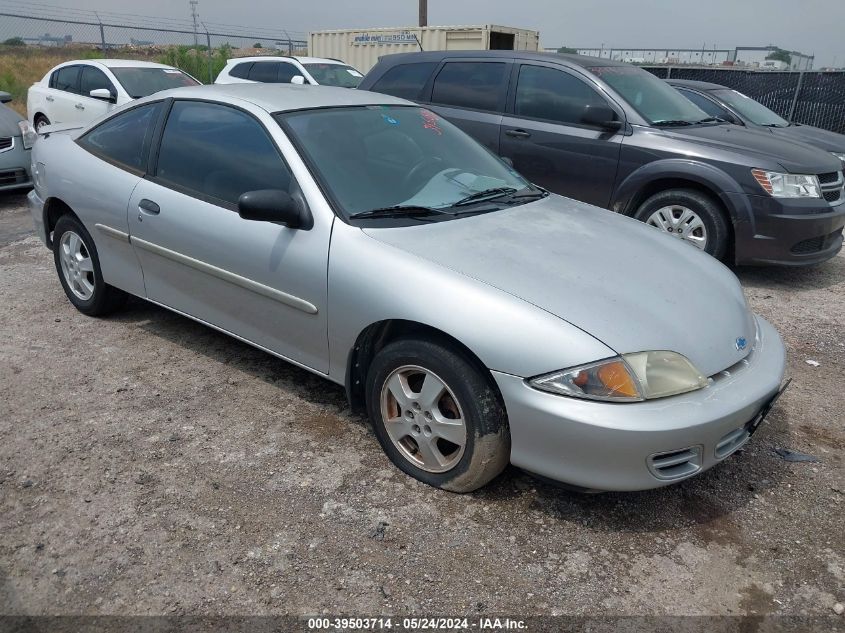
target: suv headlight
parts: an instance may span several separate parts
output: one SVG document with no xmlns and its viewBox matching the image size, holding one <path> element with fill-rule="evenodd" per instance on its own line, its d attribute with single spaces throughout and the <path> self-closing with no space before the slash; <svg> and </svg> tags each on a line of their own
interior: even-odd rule
<svg viewBox="0 0 845 633">
<path fill-rule="evenodd" d="M 595 400 L 618 402 L 634 402 L 671 396 L 707 387 L 708 381 L 689 360 L 680 354 L 669 351 L 649 351 L 622 355 L 593 363 L 555 372 L 530 379 L 529 384 L 536 389 L 562 395 Z"/>
<path fill-rule="evenodd" d="M 752 169 L 752 175 L 764 190 L 775 198 L 821 198 L 821 187 L 816 175 L 806 175 L 771 172 L 759 169 Z"/>
<path fill-rule="evenodd" d="M 21 132 L 23 149 L 31 149 L 38 137 L 38 133 L 29 122 L 24 120 L 19 122 L 18 125 Z"/>
</svg>

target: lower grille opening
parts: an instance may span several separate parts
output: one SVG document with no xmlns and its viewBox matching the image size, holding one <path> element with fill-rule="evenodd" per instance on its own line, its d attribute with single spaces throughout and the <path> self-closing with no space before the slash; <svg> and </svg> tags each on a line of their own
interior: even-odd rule
<svg viewBox="0 0 845 633">
<path fill-rule="evenodd" d="M 649 469 L 654 476 L 662 480 L 671 480 L 683 478 L 691 475 L 698 471 L 701 467 L 702 450 L 700 446 L 696 446 L 652 455 L 648 460 Z"/>
<path fill-rule="evenodd" d="M 715 448 L 715 457 L 718 459 L 723 459 L 731 454 L 747 442 L 750 436 L 748 430 L 743 426 L 727 434 L 720 439 Z"/>
<path fill-rule="evenodd" d="M 830 234 L 808 239 L 797 243 L 790 249 L 793 254 L 810 254 L 825 250 L 834 244 L 842 234 L 842 228 Z"/>
<path fill-rule="evenodd" d="M 27 182 L 26 173 L 24 169 L 15 169 L 13 170 L 0 171 L 0 185 L 6 185 Z"/>
</svg>

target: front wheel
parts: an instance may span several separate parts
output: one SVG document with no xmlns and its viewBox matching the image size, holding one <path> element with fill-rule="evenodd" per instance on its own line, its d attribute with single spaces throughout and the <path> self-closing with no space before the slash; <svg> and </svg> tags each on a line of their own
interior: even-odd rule
<svg viewBox="0 0 845 633">
<path fill-rule="evenodd" d="M 728 249 L 729 234 L 726 219 L 719 205 L 707 195 L 697 191 L 688 189 L 674 189 L 660 192 L 648 198 L 636 211 L 635 218 L 688 243 L 704 251 L 718 259 L 723 259 Z"/>
<path fill-rule="evenodd" d="M 497 476 L 508 465 L 510 453 L 510 435 L 505 412 L 488 378 L 469 361 L 438 343 L 422 340 L 405 339 L 388 344 L 376 356 L 369 370 L 367 380 L 367 410 L 377 437 L 387 455 L 402 471 L 427 484 L 454 492 L 469 492 L 481 487 Z"/>
</svg>

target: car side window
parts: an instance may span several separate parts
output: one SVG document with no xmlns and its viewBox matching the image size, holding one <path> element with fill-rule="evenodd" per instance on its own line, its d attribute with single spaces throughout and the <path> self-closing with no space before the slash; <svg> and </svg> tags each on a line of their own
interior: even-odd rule
<svg viewBox="0 0 845 633">
<path fill-rule="evenodd" d="M 278 189 L 289 191 L 292 179 L 290 172 L 266 129 L 253 117 L 238 109 L 224 105 L 193 101 L 175 101 L 169 115 L 161 139 L 155 177 L 163 184 L 227 207 L 234 208 L 241 194 L 258 189 Z"/>
<path fill-rule="evenodd" d="M 701 109 L 710 116 L 728 119 L 732 118 L 730 113 L 706 97 L 695 92 L 689 90 L 678 88 L 679 92 L 685 97 Z"/>
<path fill-rule="evenodd" d="M 279 62 L 255 62 L 250 70 L 248 78 L 251 80 L 264 83 L 276 83 L 279 71 Z"/>
<path fill-rule="evenodd" d="M 411 100 L 419 100 L 422 89 L 437 66 L 437 62 L 422 62 L 420 63 L 401 64 L 391 68 L 379 79 L 373 85 L 370 90 L 376 92 L 390 95 Z"/>
<path fill-rule="evenodd" d="M 302 75 L 302 72 L 297 69 L 293 64 L 287 62 L 279 63 L 279 72 L 276 81 L 280 83 L 290 83 L 292 78 L 297 75 Z"/>
<path fill-rule="evenodd" d="M 247 79 L 250 71 L 254 63 L 252 62 L 243 62 L 245 63 L 236 64 L 229 73 L 230 76 L 236 78 Z"/>
<path fill-rule="evenodd" d="M 143 105 L 121 113 L 107 120 L 85 134 L 78 142 L 83 148 L 104 159 L 132 169 L 143 171 L 145 168 L 153 130 L 162 107 L 161 101 Z"/>
<path fill-rule="evenodd" d="M 97 89 L 108 89 L 112 95 L 116 94 L 115 87 L 105 74 L 99 69 L 92 66 L 83 66 L 80 81 L 80 93 L 84 96 L 90 96 L 90 91 Z"/>
<path fill-rule="evenodd" d="M 54 72 L 55 80 L 53 87 L 59 90 L 76 93 L 78 90 L 79 66 L 74 65 L 61 68 Z"/>
<path fill-rule="evenodd" d="M 434 103 L 482 110 L 495 111 L 499 110 L 503 94 L 506 88 L 506 76 L 507 64 L 500 62 L 447 62 L 435 78 L 431 99 Z"/>
<path fill-rule="evenodd" d="M 607 101 L 595 90 L 582 80 L 564 71 L 547 67 L 531 65 L 524 65 L 520 68 L 513 112 L 518 116 L 545 120 L 570 125 L 582 125 L 582 118 L 589 106 L 607 106 Z"/>
</svg>

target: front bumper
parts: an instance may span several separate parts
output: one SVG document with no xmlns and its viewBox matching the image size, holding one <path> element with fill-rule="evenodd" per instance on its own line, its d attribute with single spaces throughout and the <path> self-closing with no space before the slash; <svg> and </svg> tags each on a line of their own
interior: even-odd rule
<svg viewBox="0 0 845 633">
<path fill-rule="evenodd" d="M 636 403 L 604 403 L 559 396 L 532 389 L 523 378 L 497 372 L 493 374 L 505 401 L 510 423 L 512 464 L 533 473 L 584 489 L 630 491 L 660 487 L 702 472 L 717 464 L 748 440 L 740 431 L 777 392 L 785 371 L 785 350 L 779 335 L 769 323 L 758 316 L 758 335 L 751 353 L 737 365 L 718 375 L 706 389 L 672 397 Z M 682 458 L 685 449 L 693 455 L 688 466 L 676 464 L 661 470 L 657 460 Z"/>
<path fill-rule="evenodd" d="M 31 150 L 23 148 L 21 137 L 12 137 L 12 147 L 0 151 L 0 191 L 31 187 L 32 183 L 30 171 Z"/>
<path fill-rule="evenodd" d="M 767 196 L 730 194 L 735 205 L 749 207 L 748 219 L 735 224 L 736 244 L 736 264 L 749 264 L 811 265 L 823 262 L 835 256 L 843 246 L 843 227 L 845 223 L 845 202 L 832 206 L 823 200 L 801 200 L 777 199 Z"/>
</svg>

